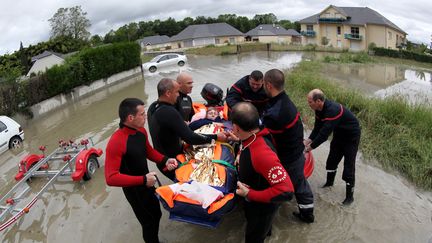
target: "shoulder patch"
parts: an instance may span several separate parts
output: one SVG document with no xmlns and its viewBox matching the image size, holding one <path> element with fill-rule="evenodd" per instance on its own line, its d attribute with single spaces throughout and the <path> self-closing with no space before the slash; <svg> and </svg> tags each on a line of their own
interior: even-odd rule
<svg viewBox="0 0 432 243">
<path fill-rule="evenodd" d="M 272 184 L 280 183 L 282 181 L 286 180 L 287 176 L 287 174 L 285 170 L 284 170 L 282 166 L 273 166 L 268 172 L 268 179 L 271 183 Z"/>
</svg>

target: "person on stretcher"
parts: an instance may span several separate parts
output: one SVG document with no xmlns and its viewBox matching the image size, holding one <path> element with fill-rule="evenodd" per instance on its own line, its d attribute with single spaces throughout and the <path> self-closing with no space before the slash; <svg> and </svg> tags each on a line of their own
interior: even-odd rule
<svg viewBox="0 0 432 243">
<path fill-rule="evenodd" d="M 189 124 L 189 126 L 192 130 L 196 130 L 205 125 L 215 123 L 222 123 L 223 121 L 220 116 L 219 113 L 218 109 L 214 107 L 208 107 L 205 118 L 202 118 L 194 121 Z"/>
</svg>

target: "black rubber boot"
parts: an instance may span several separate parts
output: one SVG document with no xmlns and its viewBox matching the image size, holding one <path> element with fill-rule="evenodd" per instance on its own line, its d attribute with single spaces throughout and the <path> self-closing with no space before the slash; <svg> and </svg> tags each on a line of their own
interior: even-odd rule
<svg viewBox="0 0 432 243">
<path fill-rule="evenodd" d="M 354 200 L 353 196 L 354 190 L 354 186 L 349 184 L 348 182 L 346 185 L 346 197 L 344 201 L 342 202 L 344 206 L 345 205 L 350 205 Z"/>
<path fill-rule="evenodd" d="M 336 171 L 332 172 L 327 172 L 327 179 L 326 183 L 322 186 L 322 188 L 329 187 L 334 185 L 335 175 L 336 177 Z"/>
<path fill-rule="evenodd" d="M 294 217 L 295 216 L 302 221 L 306 223 L 313 223 L 314 221 L 313 208 L 304 209 L 300 209 L 299 207 L 299 212 L 293 212 Z"/>
</svg>

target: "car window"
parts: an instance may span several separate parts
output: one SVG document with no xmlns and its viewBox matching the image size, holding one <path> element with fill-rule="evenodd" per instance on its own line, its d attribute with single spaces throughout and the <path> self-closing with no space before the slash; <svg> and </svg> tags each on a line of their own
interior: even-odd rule
<svg viewBox="0 0 432 243">
<path fill-rule="evenodd" d="M 169 55 L 169 58 L 172 59 L 177 58 L 179 56 L 177 55 Z"/>
<path fill-rule="evenodd" d="M 163 56 L 163 57 L 159 59 L 159 62 L 165 61 L 169 59 L 168 57 L 170 56 L 167 55 L 165 56 Z"/>
<path fill-rule="evenodd" d="M 150 62 L 157 62 L 159 60 L 160 56 L 157 56 L 153 58 Z"/>
<path fill-rule="evenodd" d="M 0 132 L 2 132 L 7 129 L 6 125 L 2 122 L 0 120 Z"/>
</svg>

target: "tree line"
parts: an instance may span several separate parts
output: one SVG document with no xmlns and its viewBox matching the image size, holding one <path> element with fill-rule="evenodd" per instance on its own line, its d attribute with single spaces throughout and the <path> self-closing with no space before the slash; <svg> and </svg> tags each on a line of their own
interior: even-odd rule
<svg viewBox="0 0 432 243">
<path fill-rule="evenodd" d="M 272 13 L 264 14 L 256 14 L 251 20 L 247 17 L 234 14 L 224 14 L 220 15 L 216 18 L 201 16 L 195 18 L 187 17 L 182 20 L 177 21 L 171 17 L 165 20 L 159 20 L 134 22 L 127 24 L 115 30 L 111 30 L 103 36 L 97 35 L 90 36 L 88 29 L 91 25 L 86 13 L 79 6 L 68 8 L 59 8 L 57 11 L 49 20 L 51 28 L 50 40 L 26 47 L 25 48 L 21 42 L 19 50 L 11 54 L 7 54 L 0 56 L 0 82 L 14 82 L 19 76 L 27 74 L 31 66 L 31 57 L 38 55 L 47 50 L 62 53 L 68 53 L 81 50 L 85 48 L 97 46 L 112 43 L 138 40 L 144 37 L 155 35 L 163 35 L 172 36 L 177 34 L 190 25 L 201 24 L 219 23 L 223 22 L 231 25 L 244 33 L 254 28 L 260 24 L 278 24 L 287 29 L 293 29 L 300 30 L 300 25 L 296 22 L 292 22 L 288 20 L 278 20 L 276 16 Z"/>
<path fill-rule="evenodd" d="M 93 43 L 109 43 L 136 40 L 147 36 L 160 35 L 175 36 L 189 25 L 219 23 L 226 23 L 230 25 L 244 33 L 245 33 L 261 24 L 278 24 L 287 29 L 293 29 L 300 30 L 300 24 L 297 22 L 292 22 L 289 20 L 278 20 L 276 16 L 272 13 L 266 14 L 257 14 L 251 19 L 244 16 L 238 16 L 235 14 L 224 14 L 220 15 L 216 18 L 201 16 L 195 18 L 187 17 L 182 20 L 177 21 L 171 17 L 163 21 L 159 20 L 134 22 L 125 25 L 115 30 L 111 30 L 103 37 L 96 35 L 92 36 L 90 40 Z"/>
</svg>

